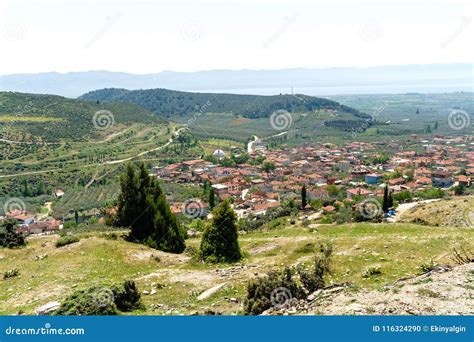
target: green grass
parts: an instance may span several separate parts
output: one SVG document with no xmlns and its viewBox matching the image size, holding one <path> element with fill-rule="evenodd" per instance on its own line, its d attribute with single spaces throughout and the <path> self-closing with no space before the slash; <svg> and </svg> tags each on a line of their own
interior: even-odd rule
<svg viewBox="0 0 474 342">
<path fill-rule="evenodd" d="M 241 304 L 244 299 L 247 282 L 257 274 L 263 276 L 268 270 L 312 261 L 312 246 L 322 241 L 332 241 L 334 246 L 333 275 L 327 280 L 331 283 L 353 282 L 357 288 L 374 289 L 403 277 L 417 275 L 420 271 L 419 266 L 432 260 L 438 264 L 452 264 L 451 256 L 452 248 L 458 246 L 473 247 L 473 231 L 468 229 L 422 226 L 411 224 L 376 224 L 361 223 L 337 226 L 329 225 L 319 227 L 317 233 L 311 233 L 302 227 L 290 226 L 270 231 L 262 231 L 245 234 L 238 239 L 246 256 L 241 262 L 234 264 L 203 264 L 192 260 L 189 256 L 168 254 L 122 240 L 108 238 L 102 233 L 87 232 L 79 235 L 82 239 L 77 243 L 59 248 L 54 247 L 57 236 L 28 239 L 28 247 L 16 250 L 0 249 L 0 274 L 13 268 L 19 268 L 20 276 L 0 281 L 0 314 L 13 314 L 21 310 L 32 314 L 35 308 L 52 300 L 60 300 L 76 289 L 103 283 L 114 283 L 133 278 L 141 291 L 156 289 L 156 293 L 142 296 L 147 309 L 139 314 L 182 313 L 187 314 L 212 310 L 228 313 L 241 313 Z M 195 297 L 209 288 L 224 281 L 228 284 L 220 291 L 201 303 Z M 380 267 L 381 275 L 364 278 L 365 272 L 372 267 Z M 269 245 L 275 248 L 253 254 L 249 251 Z M 199 247 L 200 239 L 190 239 L 186 244 Z M 235 297 L 240 303 L 231 303 L 226 297 Z M 47 257 L 35 261 L 35 255 L 46 255 Z"/>
</svg>

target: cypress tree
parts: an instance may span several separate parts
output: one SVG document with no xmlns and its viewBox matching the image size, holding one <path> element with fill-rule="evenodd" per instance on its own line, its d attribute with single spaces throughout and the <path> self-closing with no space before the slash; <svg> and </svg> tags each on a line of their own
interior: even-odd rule
<svg viewBox="0 0 474 342">
<path fill-rule="evenodd" d="M 386 213 L 390 207 L 389 202 L 389 198 L 388 185 L 386 185 L 384 189 L 383 201 L 382 208 L 383 212 Z"/>
<path fill-rule="evenodd" d="M 224 201 L 213 210 L 213 219 L 212 224 L 207 227 L 204 232 L 202 238 L 200 248 L 201 255 L 204 260 L 211 262 L 230 262 L 237 261 L 241 258 L 241 254 L 238 239 L 238 235 L 236 223 L 236 215 L 234 211 L 230 206 L 229 201 Z"/>
<path fill-rule="evenodd" d="M 210 209 L 213 209 L 215 206 L 215 194 L 213 189 L 211 186 L 209 194 L 209 205 Z"/>
<path fill-rule="evenodd" d="M 389 209 L 393 207 L 393 200 L 392 193 L 390 190 L 388 197 L 388 209 Z"/>
<path fill-rule="evenodd" d="M 306 185 L 304 184 L 302 188 L 301 193 L 302 208 L 303 210 L 305 209 L 307 204 L 307 200 Z"/>
<path fill-rule="evenodd" d="M 130 238 L 154 248 L 169 252 L 180 253 L 184 251 L 185 247 L 185 233 L 180 226 L 176 216 L 172 213 L 158 182 L 149 176 L 144 164 L 139 164 L 137 172 L 133 166 L 129 164 L 125 173 L 121 180 L 121 192 L 118 203 L 118 225 L 131 228 Z"/>
</svg>

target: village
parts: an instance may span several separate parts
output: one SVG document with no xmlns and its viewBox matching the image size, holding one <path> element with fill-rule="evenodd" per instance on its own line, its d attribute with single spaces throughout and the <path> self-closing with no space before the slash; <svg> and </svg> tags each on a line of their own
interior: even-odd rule
<svg viewBox="0 0 474 342">
<path fill-rule="evenodd" d="M 202 159 L 185 161 L 163 167 L 157 166 L 152 169 L 152 175 L 166 182 L 204 184 L 211 184 L 214 194 L 220 201 L 231 198 L 235 209 L 239 218 L 264 216 L 269 209 L 281 206 L 284 201 L 299 198 L 304 185 L 308 200 L 305 209 L 319 209 L 323 214 L 328 213 L 366 198 L 382 197 L 386 186 L 392 195 L 403 193 L 409 196 L 403 196 L 403 202 L 417 200 L 416 194 L 431 189 L 443 189 L 446 195 L 458 195 L 465 190 L 455 192 L 455 189 L 469 189 L 474 178 L 474 144 L 472 136 L 455 138 L 445 137 L 437 137 L 429 138 L 412 135 L 410 141 L 389 143 L 383 142 L 372 143 L 360 142 L 351 142 L 339 147 L 333 144 L 303 145 L 297 148 L 286 148 L 267 150 L 263 144 L 258 144 L 249 155 L 261 158 L 262 163 L 257 165 L 248 163 L 238 164 L 234 167 L 223 167 Z M 209 203 L 199 201 L 193 204 L 200 209 L 192 212 L 191 217 L 207 217 L 209 213 Z M 171 207 L 174 214 L 182 214 L 189 203 L 174 202 Z M 221 159 L 226 157 L 222 150 L 216 150 L 213 155 Z"/>
<path fill-rule="evenodd" d="M 252 142 L 253 147 L 249 154 L 250 160 L 259 162 L 237 164 L 233 167 L 226 167 L 203 159 L 189 160 L 164 166 L 154 166 L 150 174 L 165 183 L 174 183 L 182 185 L 192 184 L 212 188 L 212 195 L 218 201 L 230 199 L 239 219 L 252 219 L 266 215 L 269 210 L 281 207 L 289 201 L 300 200 L 303 186 L 307 197 L 304 210 L 314 219 L 326 218 L 326 223 L 331 223 L 331 215 L 346 207 L 354 209 L 356 203 L 383 197 L 386 190 L 397 199 L 397 204 L 445 196 L 468 194 L 474 179 L 474 140 L 472 136 L 456 137 L 419 137 L 413 134 L 407 142 L 349 142 L 340 146 L 328 143 L 306 144 L 292 149 L 285 145 L 277 149 L 268 149 L 259 139 Z M 56 233 L 63 228 L 64 221 L 74 220 L 74 215 L 66 219 L 55 218 L 51 215 L 28 212 L 20 208 L 9 211 L 0 219 L 12 218 L 18 222 L 17 231 L 27 235 L 40 235 Z M 209 198 L 193 199 L 183 202 L 175 201 L 173 195 L 169 193 L 168 200 L 172 212 L 180 217 L 210 219 L 212 207 Z M 104 215 L 100 208 L 88 211 L 87 217 L 104 223 Z M 218 161 L 228 157 L 224 151 L 217 149 L 214 154 Z M 417 197 L 431 189 L 443 190 L 422 198 Z M 63 189 L 55 189 L 53 196 L 59 199 L 64 195 Z M 385 218 L 388 222 L 397 209 L 393 208 Z M 83 212 L 80 222 L 86 220 Z"/>
</svg>

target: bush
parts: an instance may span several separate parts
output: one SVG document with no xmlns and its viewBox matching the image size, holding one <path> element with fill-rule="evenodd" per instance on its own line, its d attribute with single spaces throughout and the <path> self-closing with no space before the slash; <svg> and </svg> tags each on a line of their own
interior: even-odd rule
<svg viewBox="0 0 474 342">
<path fill-rule="evenodd" d="M 429 263 L 424 263 L 419 266 L 421 267 L 419 267 L 422 273 L 426 273 L 431 271 L 435 269 L 437 266 L 438 265 L 434 263 L 432 259 Z"/>
<path fill-rule="evenodd" d="M 67 235 L 60 237 L 56 242 L 55 246 L 59 248 L 73 243 L 79 242 L 80 240 L 77 236 L 71 235 Z"/>
<path fill-rule="evenodd" d="M 140 298 L 140 294 L 136 286 L 134 281 L 128 280 L 121 285 L 105 286 L 94 286 L 84 290 L 78 290 L 64 300 L 61 304 L 59 309 L 54 313 L 57 315 L 117 315 L 121 311 L 129 311 L 144 308 Z"/>
<path fill-rule="evenodd" d="M 131 280 L 126 280 L 121 286 L 116 285 L 112 287 L 112 291 L 114 295 L 115 303 L 118 309 L 119 310 L 125 312 L 131 311 L 137 309 L 143 309 L 144 307 L 141 301 L 141 295 L 136 286 L 135 282 Z"/>
<path fill-rule="evenodd" d="M 62 302 L 59 308 L 55 313 L 57 315 L 117 315 L 118 313 L 117 307 L 114 300 L 114 295 L 111 289 L 107 287 L 96 286 L 83 290 L 76 291 Z"/>
<path fill-rule="evenodd" d="M 70 229 L 76 227 L 77 227 L 77 226 L 76 222 L 72 221 L 68 221 L 63 224 L 63 229 Z"/>
<path fill-rule="evenodd" d="M 382 274 L 380 267 L 376 266 L 378 267 L 371 267 L 368 269 L 367 270 L 363 277 L 365 278 L 369 278 L 373 276 L 377 276 Z"/>
<path fill-rule="evenodd" d="M 352 211 L 350 207 L 341 207 L 334 215 L 334 219 L 337 224 L 342 224 L 347 223 L 352 221 Z"/>
<path fill-rule="evenodd" d="M 293 298 L 300 299 L 305 297 L 305 293 L 301 288 L 293 279 L 292 272 L 289 268 L 285 268 L 282 272 L 271 272 L 264 277 L 253 281 L 247 286 L 247 296 L 244 302 L 244 312 L 248 315 L 257 315 L 274 306 L 283 306 L 290 303 Z"/>
<path fill-rule="evenodd" d="M 9 219 L 4 221 L 0 230 L 0 247 L 13 248 L 21 247 L 26 245 L 26 241 L 22 233 L 16 233 L 16 229 L 17 223 L 13 220 Z"/>
<path fill-rule="evenodd" d="M 14 268 L 14 269 L 9 270 L 5 272 L 4 271 L 3 279 L 9 279 L 20 275 L 20 272 L 18 268 Z"/>
<path fill-rule="evenodd" d="M 310 292 L 313 292 L 325 286 L 325 276 L 330 273 L 330 267 L 333 250 L 332 244 L 327 243 L 322 243 L 319 247 L 319 253 L 316 254 L 314 258 L 314 263 L 312 269 L 308 270 L 303 267 L 302 265 L 298 265 L 297 270 L 301 282 L 306 290 Z"/>
</svg>

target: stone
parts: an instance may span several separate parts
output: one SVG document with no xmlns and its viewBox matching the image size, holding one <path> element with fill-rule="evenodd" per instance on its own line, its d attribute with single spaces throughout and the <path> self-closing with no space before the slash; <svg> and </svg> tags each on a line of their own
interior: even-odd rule
<svg viewBox="0 0 474 342">
<path fill-rule="evenodd" d="M 222 283 L 208 289 L 202 293 L 197 297 L 197 300 L 200 301 L 204 300 L 208 298 L 217 292 L 223 287 L 227 284 L 226 283 Z"/>
<path fill-rule="evenodd" d="M 37 315 L 47 315 L 52 312 L 56 310 L 60 307 L 60 303 L 57 301 L 51 301 L 53 302 L 49 302 L 37 308 L 36 311 Z"/>
</svg>

